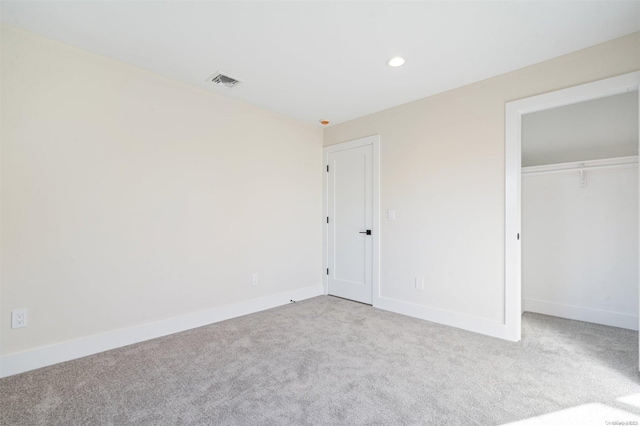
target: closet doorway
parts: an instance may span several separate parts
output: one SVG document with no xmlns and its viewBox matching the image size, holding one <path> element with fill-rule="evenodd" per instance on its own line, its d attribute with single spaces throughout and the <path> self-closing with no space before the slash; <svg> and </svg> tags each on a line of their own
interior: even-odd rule
<svg viewBox="0 0 640 426">
<path fill-rule="evenodd" d="M 638 87 L 640 83 L 640 71 L 598 81 L 506 103 L 505 109 L 505 263 L 505 308 L 504 337 L 509 340 L 519 341 L 521 337 L 521 322 L 523 309 L 522 272 L 521 206 L 522 150 L 522 127 L 523 119 L 526 115 L 627 93 L 634 93 L 638 96 Z M 596 183 L 600 180 L 592 180 L 590 174 L 595 173 L 597 166 L 602 166 L 600 172 L 612 165 L 621 170 L 623 164 L 610 164 L 606 162 L 634 161 L 630 159 L 622 160 L 615 156 L 616 160 L 597 158 L 598 163 L 587 163 L 591 160 L 578 161 L 566 161 L 573 164 L 564 164 L 548 167 L 584 167 L 591 166 L 591 170 L 583 170 L 581 178 L 586 178 L 586 187 L 578 189 L 587 189 L 590 183 Z M 574 170 L 574 178 L 577 174 L 578 185 L 585 183 L 580 180 L 580 170 Z M 634 303 L 637 310 L 638 302 L 637 296 Z M 638 218 L 636 216 L 635 229 L 637 230 Z M 640 284 L 636 281 L 636 294 Z M 634 157 L 623 155 L 621 157 Z"/>
<path fill-rule="evenodd" d="M 638 92 L 630 91 L 624 93 L 522 115 L 521 221 L 522 261 L 522 311 L 537 313 L 629 329 L 638 330 L 638 272 L 639 268 L 638 205 Z"/>
</svg>

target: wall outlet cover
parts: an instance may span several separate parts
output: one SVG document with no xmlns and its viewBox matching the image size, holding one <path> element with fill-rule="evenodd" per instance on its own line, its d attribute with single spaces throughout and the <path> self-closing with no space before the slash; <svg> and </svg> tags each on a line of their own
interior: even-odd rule
<svg viewBox="0 0 640 426">
<path fill-rule="evenodd" d="M 12 329 L 26 327 L 27 325 L 27 310 L 25 309 L 18 309 L 12 311 Z"/>
</svg>

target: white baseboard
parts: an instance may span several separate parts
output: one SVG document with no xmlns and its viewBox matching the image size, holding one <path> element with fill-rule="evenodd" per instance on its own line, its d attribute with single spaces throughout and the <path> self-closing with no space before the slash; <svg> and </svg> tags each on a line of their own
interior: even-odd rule
<svg viewBox="0 0 640 426">
<path fill-rule="evenodd" d="M 505 324 L 450 311 L 442 310 L 398 300 L 379 297 L 374 303 L 374 307 L 393 312 L 425 320 L 474 332 L 502 339 L 513 341 L 513 333 Z"/>
<path fill-rule="evenodd" d="M 636 315 L 622 313 L 570 305 L 533 299 L 523 299 L 523 306 L 525 311 L 537 313 L 593 323 L 617 327 L 634 330 L 638 331 L 638 316 Z"/>
<path fill-rule="evenodd" d="M 316 285 L 266 297 L 220 307 L 146 324 L 87 337 L 0 357 L 0 378 L 75 359 L 116 348 L 203 326 L 287 304 L 292 300 L 298 301 L 321 295 L 325 292 L 322 285 Z"/>
</svg>

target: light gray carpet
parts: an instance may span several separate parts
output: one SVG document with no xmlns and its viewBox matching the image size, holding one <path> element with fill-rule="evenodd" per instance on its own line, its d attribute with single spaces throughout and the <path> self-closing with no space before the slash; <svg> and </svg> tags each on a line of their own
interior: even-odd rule
<svg viewBox="0 0 640 426">
<path fill-rule="evenodd" d="M 498 425 L 596 401 L 638 415 L 640 410 L 617 402 L 615 398 L 640 392 L 637 332 L 534 314 L 523 315 L 523 341 L 512 343 L 371 308 L 354 302 L 324 296 L 3 379 L 0 383 L 0 417 L 3 425 L 263 425 L 340 425 L 380 424 Z"/>
</svg>

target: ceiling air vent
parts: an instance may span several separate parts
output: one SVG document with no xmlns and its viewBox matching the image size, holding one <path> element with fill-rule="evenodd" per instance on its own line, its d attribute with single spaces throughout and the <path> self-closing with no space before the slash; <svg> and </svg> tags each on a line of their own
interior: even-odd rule
<svg viewBox="0 0 640 426">
<path fill-rule="evenodd" d="M 218 72 L 213 75 L 206 80 L 218 86 L 222 86 L 226 88 L 231 89 L 238 85 L 241 81 L 223 74 Z"/>
</svg>

